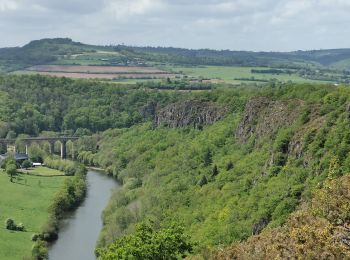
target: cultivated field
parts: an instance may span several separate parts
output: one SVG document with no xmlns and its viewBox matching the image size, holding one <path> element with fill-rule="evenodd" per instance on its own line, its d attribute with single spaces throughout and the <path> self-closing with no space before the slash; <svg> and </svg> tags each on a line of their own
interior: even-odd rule
<svg viewBox="0 0 350 260">
<path fill-rule="evenodd" d="M 140 67 L 118 66 L 91 66 L 69 65 L 38 65 L 26 69 L 27 72 L 38 73 L 38 74 L 62 77 L 76 78 L 93 79 L 93 78 L 98 79 L 148 79 L 169 78 L 174 78 L 177 74 L 164 71 L 154 67 Z"/>
<path fill-rule="evenodd" d="M 84 73 L 92 73 L 99 74 L 97 73 L 106 74 L 145 74 L 165 74 L 169 73 L 154 67 L 139 67 L 117 66 L 90 66 L 68 65 L 40 65 L 34 66 L 26 69 L 30 71 L 51 72 Z"/>
</svg>

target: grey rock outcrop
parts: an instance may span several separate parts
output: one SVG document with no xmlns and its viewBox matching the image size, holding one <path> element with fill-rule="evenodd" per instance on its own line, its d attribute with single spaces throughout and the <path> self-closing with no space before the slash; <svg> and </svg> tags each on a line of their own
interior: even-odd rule
<svg viewBox="0 0 350 260">
<path fill-rule="evenodd" d="M 274 101 L 266 97 L 256 97 L 247 102 L 244 114 L 238 127 L 235 135 L 238 141 L 242 143 L 246 142 L 254 135 L 258 138 L 272 136 L 279 128 L 286 127 L 293 125 L 299 117 L 304 107 L 303 101 L 294 99 L 295 100 L 281 101 Z"/>
<path fill-rule="evenodd" d="M 223 108 L 212 102 L 204 102 L 195 100 L 193 101 L 188 101 L 178 102 L 157 110 L 154 121 L 154 126 L 166 126 L 174 128 L 178 128 L 191 126 L 195 128 L 199 128 L 206 125 L 210 125 L 214 123 L 223 118 L 227 111 Z"/>
</svg>

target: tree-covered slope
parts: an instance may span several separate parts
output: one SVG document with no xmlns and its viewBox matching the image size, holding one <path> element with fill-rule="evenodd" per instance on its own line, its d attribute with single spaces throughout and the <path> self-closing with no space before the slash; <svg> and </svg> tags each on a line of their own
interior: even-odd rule
<svg viewBox="0 0 350 260">
<path fill-rule="evenodd" d="M 322 188 L 316 190 L 314 194 L 313 198 L 308 207 L 299 210 L 291 215 L 286 224 L 282 227 L 267 230 L 259 235 L 253 236 L 246 241 L 241 243 L 235 243 L 231 246 L 227 248 L 219 250 L 211 257 L 214 259 L 350 259 L 350 232 L 349 228 L 350 220 L 349 211 L 350 199 L 350 177 L 349 175 L 338 178 L 332 175 L 337 168 L 329 169 L 329 175 Z"/>
<path fill-rule="evenodd" d="M 299 213 L 288 218 L 295 211 L 314 205 L 311 199 L 317 189 L 328 186 L 326 178 L 336 179 L 350 172 L 350 90 L 347 86 L 319 85 L 273 84 L 269 86 L 222 87 L 208 91 L 191 92 L 159 91 L 133 86 L 118 86 L 103 82 L 31 76 L 1 76 L 0 81 L 0 137 L 22 134 L 38 135 L 45 131 L 67 131 L 71 134 L 94 134 L 80 139 L 74 148 L 75 158 L 88 165 L 101 167 L 124 184 L 123 189 L 113 195 L 103 217 L 105 225 L 98 243 L 98 247 L 115 249 L 119 244 L 127 249 L 129 239 L 136 241 L 145 229 L 153 234 L 155 239 L 174 233 L 190 239 L 187 252 L 192 252 L 206 257 L 219 246 L 224 247 L 235 241 L 245 240 L 254 235 L 246 244 L 234 245 L 226 251 L 228 257 L 242 249 L 251 247 L 251 242 L 258 238 L 268 242 L 276 233 L 283 238 L 295 229 L 303 233 L 303 226 L 295 226 L 295 220 Z M 330 218 L 323 216 L 315 222 L 318 228 L 323 223 L 334 224 Z M 321 216 L 308 212 L 306 220 Z M 181 229 L 171 228 L 174 222 L 180 224 Z M 145 222 L 152 223 L 152 227 L 144 226 Z M 135 226 L 146 228 L 135 231 Z M 345 200 L 344 208 L 350 207 Z M 107 255 L 114 255 L 102 250 Z M 254 250 L 246 252 L 255 254 Z"/>
<path fill-rule="evenodd" d="M 58 38 L 56 39 L 47 39 L 37 40 L 33 41 L 22 47 L 2 48 L 0 50 L 0 69 L 7 71 L 11 71 L 21 69 L 33 65 L 42 64 L 46 64 L 54 62 L 61 56 L 75 54 L 75 55 L 88 52 L 95 52 L 94 48 L 87 45 L 81 44 L 83 43 L 74 42 L 70 39 L 62 38 Z"/>
<path fill-rule="evenodd" d="M 143 89 L 133 86 L 116 86 L 112 84 L 98 81 L 78 80 L 73 80 L 65 78 L 53 78 L 41 76 L 0 76 L 0 138 L 6 137 L 7 133 L 13 131 L 17 134 L 27 134 L 35 136 L 44 131 L 51 131 L 60 132 L 67 131 L 71 134 L 93 133 L 111 128 L 126 127 L 151 119 L 153 111 L 153 103 L 166 104 L 179 98 L 183 94 L 178 94 L 147 89 Z"/>
<path fill-rule="evenodd" d="M 333 176 L 341 176 L 350 171 L 350 132 L 349 128 L 350 108 L 350 90 L 344 87 L 290 84 L 286 85 L 258 88 L 237 89 L 198 94 L 194 98 L 203 102 L 213 102 L 219 106 L 225 107 L 227 112 L 224 118 L 208 126 L 196 127 L 171 128 L 163 126 L 155 127 L 150 123 L 134 126 L 129 129 L 107 130 L 98 144 L 100 149 L 96 153 L 80 150 L 79 159 L 88 164 L 104 167 L 125 184 L 123 190 L 115 194 L 104 213 L 105 227 L 98 246 L 102 247 L 111 243 L 117 238 L 133 231 L 135 223 L 150 220 L 157 226 L 162 226 L 175 220 L 184 224 L 187 232 L 197 244 L 196 250 L 205 255 L 208 248 L 247 238 L 264 230 L 282 225 L 297 207 L 309 201 L 313 190 L 321 185 L 328 176 L 328 170 L 333 161 L 339 166 Z"/>
</svg>

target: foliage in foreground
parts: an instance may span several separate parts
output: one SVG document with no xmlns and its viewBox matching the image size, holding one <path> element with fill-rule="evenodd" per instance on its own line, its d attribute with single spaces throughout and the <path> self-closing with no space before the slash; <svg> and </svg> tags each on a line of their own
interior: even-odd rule
<svg viewBox="0 0 350 260">
<path fill-rule="evenodd" d="M 245 242 L 232 244 L 232 246 L 217 253 L 214 258 L 219 259 L 350 259 L 350 176 L 348 175 L 335 180 L 329 179 L 326 181 L 323 188 L 316 191 L 313 199 L 308 209 L 302 209 L 292 214 L 287 223 L 282 227 L 265 231 L 261 234 L 250 238 Z"/>
<path fill-rule="evenodd" d="M 137 225 L 134 233 L 116 240 L 115 242 L 106 249 L 98 250 L 97 252 L 102 260 L 126 259 L 148 260 L 158 259 L 169 260 L 183 258 L 187 253 L 191 253 L 193 249 L 193 246 L 188 236 L 184 234 L 184 227 L 174 223 L 169 227 L 158 230 L 155 230 L 150 224 L 142 223 Z"/>
</svg>

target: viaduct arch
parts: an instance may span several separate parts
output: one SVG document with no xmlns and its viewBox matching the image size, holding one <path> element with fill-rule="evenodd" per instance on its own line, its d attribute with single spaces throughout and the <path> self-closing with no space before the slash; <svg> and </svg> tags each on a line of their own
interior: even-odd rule
<svg viewBox="0 0 350 260">
<path fill-rule="evenodd" d="M 54 145 L 57 141 L 60 142 L 61 146 L 61 159 L 65 159 L 67 155 L 67 142 L 70 141 L 74 141 L 80 139 L 77 137 L 72 137 L 66 136 L 62 137 L 36 137 L 24 138 L 20 140 L 25 143 L 26 153 L 27 155 L 29 146 L 33 143 L 48 142 L 49 144 L 49 150 L 50 154 L 54 154 Z M 16 139 L 0 139 L 0 143 L 6 145 L 15 145 L 16 141 Z M 15 146 L 15 150 L 17 150 L 16 148 Z"/>
</svg>

